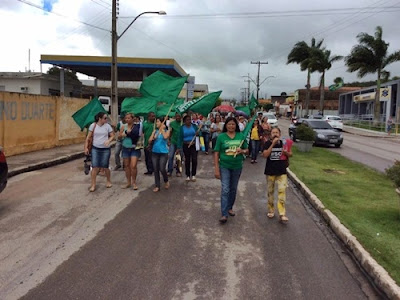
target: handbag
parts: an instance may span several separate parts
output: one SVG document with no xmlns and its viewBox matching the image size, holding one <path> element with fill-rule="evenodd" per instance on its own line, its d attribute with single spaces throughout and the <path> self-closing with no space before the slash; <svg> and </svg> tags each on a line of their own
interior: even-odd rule
<svg viewBox="0 0 400 300">
<path fill-rule="evenodd" d="M 88 138 L 87 146 L 89 154 L 90 154 L 93 146 L 93 143 L 94 133 L 97 123 L 94 123 L 94 126 L 93 131 L 91 137 Z"/>
</svg>

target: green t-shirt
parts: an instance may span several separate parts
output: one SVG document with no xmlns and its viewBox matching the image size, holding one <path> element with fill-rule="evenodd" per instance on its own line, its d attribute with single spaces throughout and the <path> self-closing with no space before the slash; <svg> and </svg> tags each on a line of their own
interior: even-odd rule
<svg viewBox="0 0 400 300">
<path fill-rule="evenodd" d="M 147 147 L 148 145 L 148 141 L 151 135 L 154 130 L 154 123 L 151 123 L 147 121 L 144 121 L 143 123 L 144 141 L 144 147 Z"/>
<path fill-rule="evenodd" d="M 178 143 L 178 139 L 180 132 L 181 123 L 175 120 L 171 122 L 170 122 L 169 126 L 172 130 L 172 134 L 170 139 L 171 143 L 172 144 L 177 145 Z"/>
<path fill-rule="evenodd" d="M 243 149 L 247 149 L 248 145 L 245 138 L 241 132 L 236 132 L 236 136 L 232 139 L 225 133 L 221 133 L 217 138 L 216 144 L 214 150 L 214 151 L 219 152 L 219 162 L 221 167 L 229 169 L 238 169 L 242 168 L 243 162 L 245 158 L 244 155 L 240 154 L 236 155 L 236 158 L 234 155 L 236 152 L 237 147 L 239 147 L 241 142 L 244 141 L 241 147 Z"/>
</svg>

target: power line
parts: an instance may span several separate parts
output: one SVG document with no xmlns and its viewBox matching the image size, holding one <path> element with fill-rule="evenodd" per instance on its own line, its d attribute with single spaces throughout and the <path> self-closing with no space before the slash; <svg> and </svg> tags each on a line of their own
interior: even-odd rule
<svg viewBox="0 0 400 300">
<path fill-rule="evenodd" d="M 50 13 L 58 16 L 70 19 L 90 27 L 105 31 L 110 32 L 110 30 L 96 26 L 80 20 L 64 15 L 58 13 L 53 11 L 48 11 L 43 8 L 40 6 L 26 0 L 16 0 L 20 2 L 28 5 L 46 12 L 46 13 Z"/>
<path fill-rule="evenodd" d="M 378 11 L 381 12 L 396 12 L 400 10 L 400 6 L 384 6 L 386 7 L 378 6 L 374 7 L 370 6 L 371 7 L 351 8 L 338 8 L 326 9 L 304 10 L 291 10 L 281 11 L 259 12 L 251 12 L 229 13 L 204 14 L 172 15 L 165 16 L 165 18 L 172 19 L 186 19 L 188 18 L 193 19 L 216 18 L 256 18 L 279 17 L 286 17 L 320 15 L 350 14 L 354 14 L 354 11 L 358 11 L 358 13 L 369 13 Z M 133 16 L 120 16 L 120 18 L 133 18 Z M 155 18 L 151 16 L 147 16 L 147 18 Z"/>
<path fill-rule="evenodd" d="M 111 12 L 111 8 L 109 5 L 108 7 L 103 4 L 101 3 L 103 2 L 98 2 L 94 0 L 89 0 L 92 2 L 106 9 Z M 99 1 L 101 0 L 97 0 Z"/>
</svg>

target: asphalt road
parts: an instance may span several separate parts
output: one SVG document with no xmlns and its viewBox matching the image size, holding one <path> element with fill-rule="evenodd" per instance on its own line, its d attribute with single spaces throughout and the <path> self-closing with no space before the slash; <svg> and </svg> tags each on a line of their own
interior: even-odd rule
<svg viewBox="0 0 400 300">
<path fill-rule="evenodd" d="M 153 178 L 140 175 L 138 192 L 122 190 L 117 186 L 123 182 L 123 172 L 112 172 L 114 186 L 110 190 L 104 187 L 104 178 L 100 179 L 102 186 L 94 193 L 88 193 L 89 176 L 83 175 L 81 160 L 39 171 L 14 177 L 5 191 L 0 196 L 0 260 L 2 264 L 0 271 L 0 299 L 16 299 L 23 295 L 23 299 L 357 299 L 378 298 L 362 274 L 323 223 L 304 202 L 293 187 L 289 187 L 287 204 L 289 225 L 281 225 L 276 218 L 270 221 L 266 216 L 265 179 L 263 175 L 263 159 L 253 166 L 247 160 L 240 182 L 236 208 L 237 216 L 230 218 L 227 224 L 219 226 L 220 208 L 219 198 L 220 182 L 214 179 L 211 156 L 201 155 L 197 182 L 186 184 L 182 178 L 172 177 L 170 190 L 154 194 L 151 190 Z M 139 175 L 143 173 L 143 162 L 141 162 Z"/>
<path fill-rule="evenodd" d="M 363 164 L 381 172 L 385 172 L 385 169 L 393 165 L 396 159 L 400 161 L 400 141 L 398 138 L 376 137 L 361 136 L 359 135 L 343 132 L 344 142 L 340 148 L 335 148 L 332 146 L 321 146 L 352 160 Z M 283 135 L 288 136 L 288 128 L 290 123 L 289 120 L 283 119 L 279 119 L 279 127 L 281 128 Z"/>
</svg>

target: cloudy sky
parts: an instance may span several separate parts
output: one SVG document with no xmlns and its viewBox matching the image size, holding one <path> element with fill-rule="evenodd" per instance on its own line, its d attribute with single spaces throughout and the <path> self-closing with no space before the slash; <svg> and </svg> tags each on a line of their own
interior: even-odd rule
<svg viewBox="0 0 400 300">
<path fill-rule="evenodd" d="M 348 55 L 357 41 L 356 36 L 361 32 L 373 34 L 377 25 L 383 26 L 383 39 L 390 43 L 389 52 L 400 49 L 400 37 L 398 29 L 398 22 L 400 15 L 400 0 L 338 0 L 334 1 L 296 0 L 267 1 L 261 0 L 119 0 L 118 34 L 122 32 L 136 15 L 145 11 L 167 11 L 167 16 L 141 16 L 118 42 L 118 55 L 128 57 L 173 58 L 189 73 L 196 77 L 196 83 L 208 83 L 210 91 L 223 90 L 222 97 L 240 99 L 242 88 L 248 87 L 243 76 L 249 74 L 254 81 L 257 75 L 257 65 L 249 63 L 255 61 L 269 62 L 261 67 L 260 82 L 271 75 L 260 87 L 260 96 L 278 95 L 282 92 L 292 93 L 306 84 L 306 72 L 300 72 L 299 65 L 286 65 L 287 56 L 294 44 L 302 40 L 310 42 L 311 38 L 324 39 L 324 45 L 336 55 Z M 0 52 L 0 72 L 11 71 L 24 71 L 29 68 L 28 52 L 31 51 L 30 70 L 40 71 L 40 54 L 77 55 L 111 55 L 111 0 L 0 0 L 0 26 L 2 34 L 2 46 Z M 334 78 L 340 76 L 347 82 L 357 80 L 357 76 L 347 72 L 343 62 L 336 62 L 327 74 L 326 83 L 331 84 Z M 386 69 L 394 76 L 400 76 L 400 61 Z M 312 74 L 312 86 L 317 86 L 319 74 Z M 43 72 L 47 71 L 49 65 L 43 65 Z M 253 82 L 250 90 L 256 90 Z M 364 80 L 375 79 L 373 75 Z"/>
</svg>

